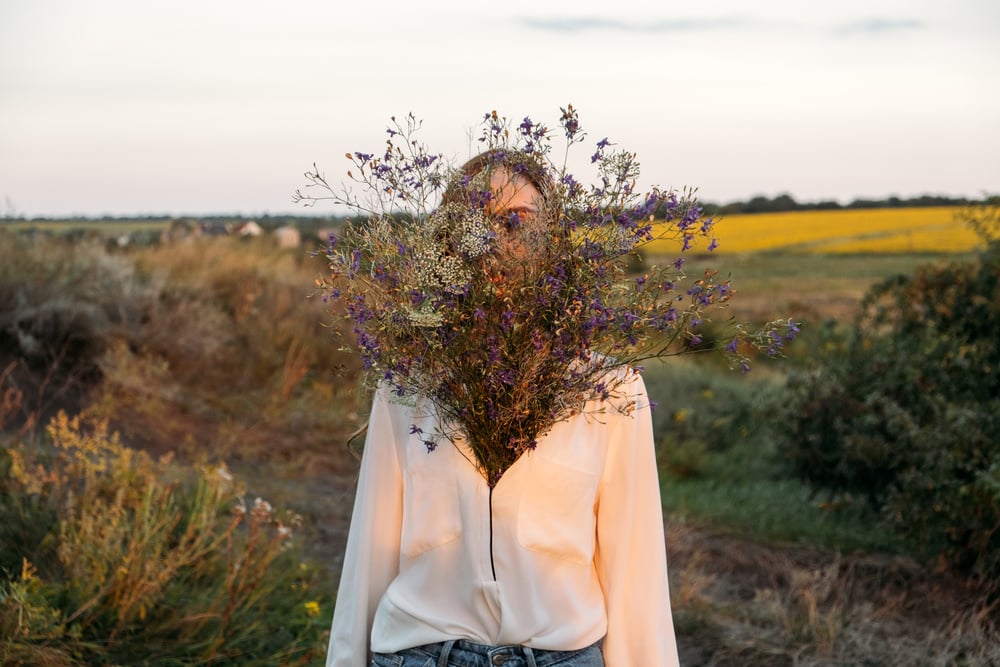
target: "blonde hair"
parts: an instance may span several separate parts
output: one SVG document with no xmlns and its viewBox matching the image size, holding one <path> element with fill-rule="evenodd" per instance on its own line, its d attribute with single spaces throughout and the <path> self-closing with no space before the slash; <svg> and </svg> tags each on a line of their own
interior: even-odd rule
<svg viewBox="0 0 1000 667">
<path fill-rule="evenodd" d="M 538 190 L 544 200 L 548 201 L 554 192 L 554 182 L 546 166 L 531 154 L 515 150 L 494 149 L 479 154 L 466 161 L 459 169 L 446 188 L 442 200 L 442 204 L 465 202 L 470 181 L 484 173 L 488 174 L 498 168 L 506 169 L 512 174 L 522 176 Z"/>
</svg>

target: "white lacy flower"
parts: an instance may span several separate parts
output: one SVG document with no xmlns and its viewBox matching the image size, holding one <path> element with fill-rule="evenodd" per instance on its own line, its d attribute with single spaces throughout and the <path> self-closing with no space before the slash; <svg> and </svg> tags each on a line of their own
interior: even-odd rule
<svg viewBox="0 0 1000 667">
<path fill-rule="evenodd" d="M 610 226 L 606 229 L 606 235 L 601 240 L 601 244 L 604 250 L 610 253 L 621 253 L 631 251 L 633 245 L 628 231 L 622 227 L 616 225 Z"/>
<path fill-rule="evenodd" d="M 419 284 L 428 288 L 433 289 L 441 286 L 437 273 L 437 268 L 441 258 L 441 253 L 439 248 L 435 247 L 429 243 L 425 243 L 416 248 L 414 254 L 414 267 L 417 279 Z"/>
<path fill-rule="evenodd" d="M 476 210 L 470 214 L 462 216 L 458 229 L 460 233 L 457 243 L 457 250 L 467 257 L 474 258 L 484 255 L 490 250 L 490 242 L 493 233 L 489 222 L 481 210 Z"/>
<path fill-rule="evenodd" d="M 440 257 L 437 268 L 437 277 L 441 286 L 446 290 L 455 293 L 460 293 L 470 280 L 470 276 L 461 258 L 449 255 Z"/>
<path fill-rule="evenodd" d="M 417 310 L 411 311 L 407 315 L 411 323 L 419 327 L 439 327 L 443 322 L 443 317 L 440 312 L 428 307 Z"/>
<path fill-rule="evenodd" d="M 263 499 L 258 497 L 254 502 L 254 511 L 262 511 L 266 513 L 271 513 L 273 508 L 270 503 Z"/>
</svg>

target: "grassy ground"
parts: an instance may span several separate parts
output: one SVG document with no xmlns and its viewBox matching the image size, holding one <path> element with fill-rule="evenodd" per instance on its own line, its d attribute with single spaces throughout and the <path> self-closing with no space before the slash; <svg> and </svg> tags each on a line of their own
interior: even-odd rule
<svg viewBox="0 0 1000 667">
<path fill-rule="evenodd" d="M 737 319 L 766 320 L 783 313 L 796 318 L 817 322 L 830 318 L 843 321 L 849 320 L 865 291 L 873 284 L 891 275 L 912 273 L 914 268 L 926 263 L 956 260 L 967 255 L 931 253 L 901 254 L 813 255 L 773 253 L 734 255 L 696 255 L 687 259 L 686 270 L 689 276 L 700 276 L 705 269 L 719 270 L 720 275 L 731 277 L 736 293 L 730 309 Z M 646 261 L 650 263 L 673 261 L 673 256 L 649 256 Z"/>
<path fill-rule="evenodd" d="M 67 331 L 73 346 L 56 349 L 54 359 L 80 349 L 98 356 L 84 369 L 102 381 L 87 387 L 72 385 L 75 396 L 89 396 L 91 413 L 111 417 L 127 442 L 158 453 L 173 450 L 190 459 L 226 460 L 247 485 L 247 497 L 260 496 L 301 515 L 307 552 L 325 570 L 324 596 L 331 599 L 340 569 L 358 467 L 357 453 L 346 441 L 366 417 L 347 381 L 331 373 L 345 359 L 336 349 L 322 305 L 307 298 L 320 266 L 301 252 L 277 250 L 265 244 L 214 238 L 166 247 L 109 252 L 100 243 L 51 246 L 37 240 L 15 247 L 1 239 L 8 251 L 0 265 L 0 278 L 12 284 L 10 308 L 18 308 L 22 327 L 40 309 L 36 334 Z M 654 415 L 662 478 L 675 613 L 684 665 L 1000 665 L 994 636 L 984 634 L 977 597 L 964 583 L 913 561 L 870 517 L 844 500 L 816 497 L 785 473 L 769 438 L 767 402 L 781 391 L 782 365 L 762 363 L 747 377 L 710 364 L 685 360 L 646 370 L 647 386 L 659 405 Z M 877 280 L 936 258 L 927 255 L 803 256 L 773 255 L 711 257 L 717 268 L 732 274 L 738 292 L 731 313 L 744 320 L 791 316 L 805 321 L 805 346 L 791 351 L 790 363 L 808 363 L 812 333 L 826 320 L 844 321 L 852 315 L 864 290 Z M 50 387 L 58 376 L 38 379 Z"/>
</svg>

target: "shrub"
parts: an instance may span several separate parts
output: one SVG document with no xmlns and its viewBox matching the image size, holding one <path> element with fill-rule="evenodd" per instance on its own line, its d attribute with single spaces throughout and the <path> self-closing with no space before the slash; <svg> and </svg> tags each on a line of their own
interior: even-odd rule
<svg viewBox="0 0 1000 667">
<path fill-rule="evenodd" d="M 0 541 L 5 545 L 0 555 L 0 662 L 6 665 L 220 664 L 259 665 L 303 663 L 321 654 L 326 623 L 317 617 L 321 608 L 332 606 L 313 598 L 311 568 L 299 564 L 290 537 L 299 520 L 293 515 L 280 516 L 265 500 L 243 501 L 238 484 L 224 466 L 204 466 L 194 472 L 125 447 L 101 423 L 87 424 L 62 413 L 48 427 L 50 444 L 33 447 L 22 444 L 9 448 L 0 463 Z"/>
<path fill-rule="evenodd" d="M 43 420 L 62 408 L 74 410 L 84 405 L 88 393 L 103 378 L 98 362 L 111 335 L 136 319 L 137 286 L 131 262 L 106 253 L 101 242 L 85 239 L 75 244 L 39 236 L 20 235 L 0 230 L 0 363 L 6 370 L 4 380 L 7 388 L 15 388 L 24 395 L 20 413 L 14 421 L 22 423 Z"/>
<path fill-rule="evenodd" d="M 131 445 L 162 451 L 213 446 L 215 455 L 252 460 L 327 449 L 330 441 L 353 428 L 343 417 L 355 408 L 347 385 L 335 381 L 332 369 L 355 362 L 338 348 L 322 304 L 309 299 L 309 285 L 321 272 L 323 264 L 261 242 L 244 242 L 229 238 L 208 238 L 167 246 L 111 251 L 98 239 L 68 240 L 0 232 L 0 397 L 13 390 L 23 397 L 15 411 L 5 416 L 5 429 L 43 424 L 60 410 L 108 419 Z M 274 447 L 283 438 L 292 442 L 293 447 Z"/>
<path fill-rule="evenodd" d="M 1000 309 L 1000 240 L 988 233 L 997 217 L 996 207 L 967 213 L 987 241 L 987 248 L 975 261 L 922 267 L 912 276 L 896 276 L 872 288 L 866 296 L 846 351 L 824 359 L 817 369 L 791 379 L 785 452 L 794 468 L 818 487 L 866 498 L 902 536 L 927 557 L 940 557 L 956 568 L 1000 585 L 1000 485 L 996 484 L 1000 457 Z"/>
</svg>

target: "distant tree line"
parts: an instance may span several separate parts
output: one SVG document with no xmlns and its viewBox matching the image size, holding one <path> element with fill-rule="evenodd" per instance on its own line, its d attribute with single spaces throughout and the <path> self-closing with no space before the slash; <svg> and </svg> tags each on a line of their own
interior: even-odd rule
<svg viewBox="0 0 1000 667">
<path fill-rule="evenodd" d="M 155 224 L 160 223 L 184 222 L 223 227 L 253 220 L 264 229 L 269 231 L 286 226 L 293 226 L 305 232 L 335 227 L 343 223 L 347 219 L 342 216 L 327 216 L 280 214 L 263 214 L 259 216 L 249 216 L 237 214 L 211 215 L 182 215 L 176 216 L 159 214 L 161 215 L 107 215 L 91 216 L 79 215 L 60 217 L 47 216 L 27 217 L 8 217 L 0 218 L 0 225 L 4 222 L 32 222 L 36 223 L 63 222 L 97 223 L 104 222 L 129 222 Z"/>
<path fill-rule="evenodd" d="M 934 195 L 924 195 L 908 198 L 892 196 L 885 199 L 856 199 L 844 205 L 835 200 L 823 200 L 815 202 L 798 202 L 789 193 L 783 193 L 770 198 L 763 195 L 755 196 L 748 200 L 727 203 L 701 202 L 705 215 L 766 213 L 813 210 L 870 209 L 916 207 L 961 206 L 977 203 L 984 200 Z M 178 220 L 188 220 L 222 225 L 243 222 L 253 218 L 265 230 L 271 230 L 284 226 L 293 226 L 305 232 L 339 226 L 347 220 L 346 216 L 325 215 L 265 214 L 258 216 L 247 216 L 238 214 L 216 215 L 188 215 L 180 216 L 160 215 L 130 216 L 90 216 L 40 217 L 27 218 L 20 215 L 5 215 L 0 218 L 0 223 L 5 221 L 58 222 L 74 221 L 85 222 L 104 221 L 167 222 Z"/>
<path fill-rule="evenodd" d="M 783 193 L 771 198 L 761 195 L 755 196 L 746 201 L 737 201 L 725 204 L 702 203 L 705 215 L 767 213 L 810 210 L 871 209 L 915 207 L 963 206 L 978 201 L 965 198 L 929 195 L 907 198 L 892 196 L 885 199 L 855 199 L 847 204 L 842 204 L 835 200 L 824 200 L 816 202 L 797 202 L 789 193 Z"/>
</svg>

